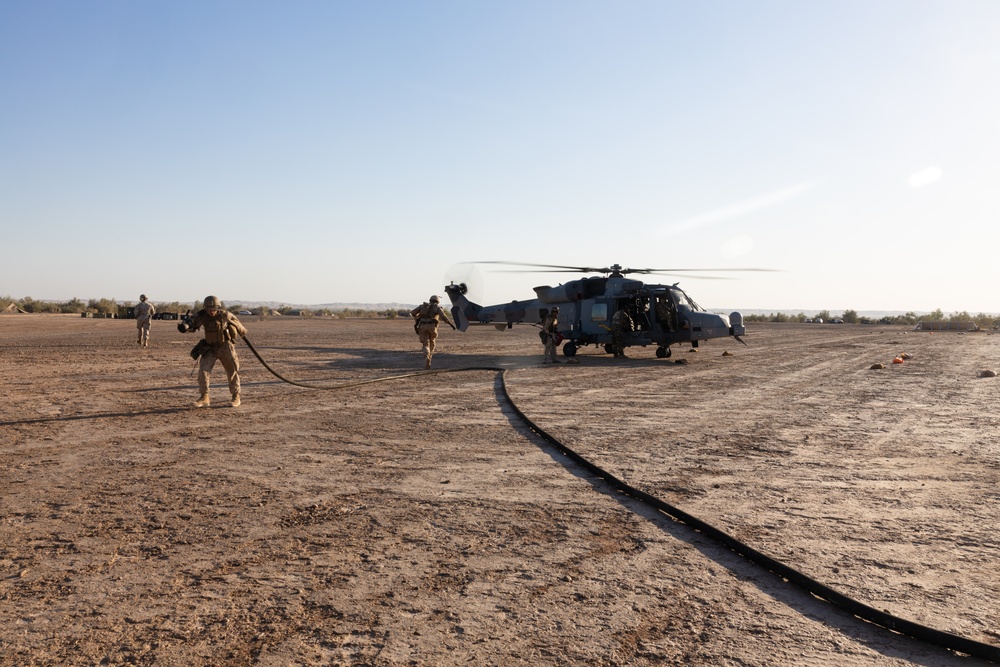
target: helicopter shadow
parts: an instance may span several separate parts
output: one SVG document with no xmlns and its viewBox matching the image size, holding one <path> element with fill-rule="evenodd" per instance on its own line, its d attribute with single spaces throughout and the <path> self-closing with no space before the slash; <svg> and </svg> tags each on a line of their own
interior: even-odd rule
<svg viewBox="0 0 1000 667">
<path fill-rule="evenodd" d="M 539 449 L 570 474 L 591 486 L 593 490 L 612 499 L 629 512 L 642 517 L 669 537 L 692 547 L 709 560 L 726 570 L 738 580 L 750 584 L 766 596 L 808 619 L 814 619 L 884 656 L 930 667 L 957 667 L 990 663 L 971 656 L 959 656 L 942 647 L 935 646 L 865 621 L 799 588 L 778 575 L 746 560 L 738 554 L 711 540 L 689 526 L 621 491 L 574 461 L 562 451 L 539 436 L 520 419 L 504 395 L 502 378 L 498 377 L 494 384 L 494 394 L 501 411 L 513 429 L 535 444 Z M 917 645 L 923 649 L 920 655 L 915 655 L 912 645 Z"/>
<path fill-rule="evenodd" d="M 297 346 L 287 347 L 271 346 L 273 350 L 295 351 L 317 355 L 336 355 L 340 358 L 323 361 L 315 359 L 268 359 L 264 352 L 268 346 L 256 346 L 264 360 L 278 372 L 285 374 L 298 370 L 305 372 L 314 372 L 326 370 L 404 372 L 423 370 L 424 359 L 420 349 L 400 351 L 396 350 L 377 350 L 367 347 Z M 490 366 L 507 369 L 529 368 L 542 365 L 543 350 L 526 354 L 509 354 L 505 353 L 485 354 L 444 351 L 435 352 L 433 360 L 433 370 L 456 370 L 466 367 L 477 367 Z M 582 351 L 571 357 L 560 356 L 559 363 L 571 366 L 581 365 L 615 367 L 670 367 L 695 363 L 695 355 L 662 359 L 634 355 L 622 360 L 604 352 Z"/>
<path fill-rule="evenodd" d="M 284 351 L 293 350 L 320 355 L 326 354 L 335 355 L 340 358 L 327 360 L 307 359 L 268 359 L 262 351 L 268 348 L 258 347 L 264 360 L 277 371 L 283 374 L 290 374 L 296 370 L 311 372 L 327 370 L 355 371 L 355 370 L 408 373 L 424 369 L 424 359 L 421 350 L 391 351 L 380 350 L 364 347 L 336 347 L 303 346 L 274 348 Z M 436 351 L 433 358 L 433 370 L 455 370 L 467 367 L 495 366 L 505 368 L 517 368 L 538 363 L 541 355 L 534 356 L 487 354 L 465 354 L 460 352 Z"/>
</svg>

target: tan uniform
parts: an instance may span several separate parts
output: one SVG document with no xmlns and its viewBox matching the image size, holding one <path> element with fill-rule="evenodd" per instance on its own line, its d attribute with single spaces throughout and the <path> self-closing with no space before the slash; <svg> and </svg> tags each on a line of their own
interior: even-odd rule
<svg viewBox="0 0 1000 667">
<path fill-rule="evenodd" d="M 425 368 L 430 368 L 432 358 L 436 345 L 437 332 L 439 321 L 442 320 L 455 327 L 443 308 L 438 303 L 426 302 L 411 310 L 410 314 L 415 318 L 415 329 L 421 343 L 425 360 Z"/>
<path fill-rule="evenodd" d="M 208 395 L 210 384 L 210 374 L 217 360 L 221 362 L 226 372 L 231 395 L 234 399 L 240 395 L 239 362 L 234 343 L 237 337 L 245 335 L 248 331 L 233 314 L 223 310 L 216 311 L 215 316 L 210 316 L 203 308 L 191 320 L 191 331 L 204 327 L 206 347 L 201 356 L 199 366 L 198 385 L 203 397 Z"/>
<path fill-rule="evenodd" d="M 542 320 L 542 330 L 545 335 L 544 346 L 545 351 L 543 363 L 551 362 L 554 363 L 561 363 L 556 359 L 557 349 L 557 344 L 556 340 L 557 332 L 558 318 L 557 313 L 550 313 Z"/>
<path fill-rule="evenodd" d="M 137 330 L 137 343 L 143 346 L 148 346 L 151 318 L 156 312 L 155 307 L 147 301 L 140 301 L 134 308 Z"/>
</svg>

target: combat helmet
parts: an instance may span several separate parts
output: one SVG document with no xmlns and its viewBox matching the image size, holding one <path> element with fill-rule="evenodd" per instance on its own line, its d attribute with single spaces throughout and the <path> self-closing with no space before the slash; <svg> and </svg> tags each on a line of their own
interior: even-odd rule
<svg viewBox="0 0 1000 667">
<path fill-rule="evenodd" d="M 432 303 L 438 303 L 440 302 L 440 298 L 439 296 L 435 294 L 430 296 L 429 301 Z"/>
<path fill-rule="evenodd" d="M 215 295 L 210 295 L 205 297 L 203 306 L 206 310 L 212 308 L 218 310 L 222 310 L 222 303 Z"/>
</svg>

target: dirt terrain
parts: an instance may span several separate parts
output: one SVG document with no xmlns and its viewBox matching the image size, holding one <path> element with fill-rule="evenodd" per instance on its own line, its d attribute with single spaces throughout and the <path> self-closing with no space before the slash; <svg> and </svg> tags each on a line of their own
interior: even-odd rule
<svg viewBox="0 0 1000 667">
<path fill-rule="evenodd" d="M 524 427 L 502 398 L 497 372 L 479 371 L 433 374 L 330 390 L 305 389 L 278 381 L 241 345 L 243 406 L 230 409 L 221 365 L 213 376 L 213 407 L 199 410 L 190 350 L 197 337 L 179 334 L 171 322 L 154 322 L 150 349 L 136 347 L 134 322 L 61 316 L 3 315 L 0 323 L 0 665 L 909 665 L 942 666 L 987 664 L 862 622 L 737 556 L 691 528 L 610 489 Z M 894 326 L 751 324 L 746 347 L 729 338 L 656 360 L 653 348 L 631 348 L 625 361 L 585 347 L 574 364 L 544 365 L 535 329 L 443 331 L 434 367 L 503 366 L 512 400 L 538 425 L 604 469 L 861 602 L 925 625 L 1000 646 L 1000 418 L 996 411 L 1000 378 L 979 378 L 980 369 L 1000 369 L 1000 335 L 914 332 Z M 334 386 L 418 371 L 423 363 L 409 321 L 245 318 L 250 340 L 279 373 L 295 380 Z M 914 355 L 902 364 L 890 363 L 901 351 Z"/>
</svg>

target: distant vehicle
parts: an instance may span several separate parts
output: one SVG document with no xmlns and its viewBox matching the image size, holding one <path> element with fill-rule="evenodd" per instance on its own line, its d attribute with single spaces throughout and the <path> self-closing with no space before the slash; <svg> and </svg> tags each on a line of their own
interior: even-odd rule
<svg viewBox="0 0 1000 667">
<path fill-rule="evenodd" d="M 835 319 L 831 321 L 831 323 L 836 324 L 843 324 L 845 320 L 841 319 Z"/>
<path fill-rule="evenodd" d="M 804 323 L 813 323 L 813 320 L 810 318 L 808 318 L 804 320 Z"/>
<path fill-rule="evenodd" d="M 247 310 L 242 310 L 238 312 L 239 315 L 244 316 L 252 315 L 251 311 Z"/>
<path fill-rule="evenodd" d="M 820 324 L 824 323 L 824 320 L 821 318 L 816 318 L 815 322 Z"/>
</svg>

